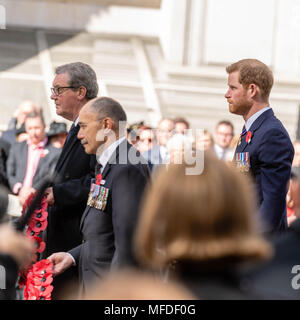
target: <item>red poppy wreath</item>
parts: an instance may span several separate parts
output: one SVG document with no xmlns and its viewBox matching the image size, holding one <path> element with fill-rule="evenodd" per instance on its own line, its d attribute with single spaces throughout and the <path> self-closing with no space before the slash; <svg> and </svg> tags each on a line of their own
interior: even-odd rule
<svg viewBox="0 0 300 320">
<path fill-rule="evenodd" d="M 47 204 L 46 197 L 43 197 L 39 207 L 34 211 L 25 228 L 26 235 L 35 241 L 35 254 L 33 260 L 30 265 L 20 272 L 19 277 L 19 288 L 24 290 L 24 300 L 51 300 L 51 292 L 53 291 L 53 287 L 51 284 L 53 280 L 53 263 L 47 259 L 44 259 L 37 262 L 39 256 L 45 249 L 46 244 L 41 237 L 41 232 L 46 230 L 47 226 L 47 219 L 48 215 L 47 210 Z M 33 200 L 36 194 L 31 194 L 27 199 L 22 208 L 22 214 L 25 214 L 26 210 Z"/>
</svg>

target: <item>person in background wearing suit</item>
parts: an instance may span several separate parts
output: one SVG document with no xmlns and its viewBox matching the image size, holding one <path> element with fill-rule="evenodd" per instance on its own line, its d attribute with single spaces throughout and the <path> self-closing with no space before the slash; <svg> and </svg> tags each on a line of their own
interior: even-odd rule
<svg viewBox="0 0 300 320">
<path fill-rule="evenodd" d="M 272 239 L 275 254 L 271 260 L 258 266 L 257 268 L 248 270 L 245 275 L 244 283 L 248 290 L 255 293 L 258 298 L 265 299 L 274 299 L 278 300 L 287 299 L 292 300 L 290 299 L 300 300 L 300 264 L 299 266 L 300 256 L 299 250 L 300 242 L 300 167 L 293 167 L 291 177 L 290 188 L 291 198 L 293 199 L 296 219 L 291 224 L 286 232 Z"/>
<path fill-rule="evenodd" d="M 45 238 L 46 248 L 43 254 L 44 258 L 55 252 L 62 251 L 67 251 L 80 244 L 82 240 L 79 229 L 79 225 L 82 214 L 85 208 L 90 187 L 90 181 L 94 174 L 95 162 L 95 156 L 86 154 L 82 145 L 77 137 L 79 129 L 78 120 L 78 116 L 81 109 L 88 101 L 96 97 L 98 93 L 98 87 L 96 75 L 94 71 L 89 65 L 79 62 L 59 66 L 56 70 L 56 75 L 53 81 L 53 85 L 51 99 L 54 100 L 57 114 L 68 120 L 73 121 L 73 124 L 69 132 L 66 140 L 55 168 L 55 172 L 56 180 L 53 185 L 46 190 L 48 206 L 48 225 Z M 59 293 L 66 283 L 71 281 L 75 284 L 78 279 L 77 271 L 74 268 L 54 280 L 54 290 L 52 295 L 55 299 L 59 298 Z"/>
<path fill-rule="evenodd" d="M 13 117 L 8 126 L 8 130 L 4 131 L 1 138 L 5 141 L 11 146 L 16 142 L 16 138 L 19 131 L 23 129 L 24 131 L 25 122 L 27 115 L 31 113 L 37 113 L 42 114 L 42 107 L 29 100 L 25 100 L 20 103 Z"/>
<path fill-rule="evenodd" d="M 109 268 L 113 269 L 128 266 L 135 266 L 136 262 L 132 250 L 132 239 L 138 216 L 139 205 L 149 177 L 149 169 L 146 161 L 135 148 L 126 139 L 126 114 L 120 104 L 114 100 L 106 97 L 102 97 L 93 100 L 85 105 L 80 112 L 79 117 L 80 128 L 78 136 L 87 154 L 96 154 L 98 164 L 96 168 L 96 181 L 92 182 L 87 205 L 82 217 L 80 227 L 83 237 L 83 243 L 68 252 L 61 252 L 55 253 L 48 258 L 54 263 L 54 276 L 69 268 L 75 263 L 79 268 L 81 284 L 80 292 L 84 295 L 91 287 L 96 279 L 100 279 Z"/>
<path fill-rule="evenodd" d="M 37 113 L 32 113 L 27 115 L 25 122 L 26 131 L 29 137 L 28 140 L 13 145 L 10 151 L 7 163 L 7 174 L 10 187 L 14 194 L 18 195 L 19 200 L 22 206 L 30 194 L 35 192 L 41 181 L 52 171 L 53 171 L 61 151 L 52 146 L 47 139 L 45 132 L 45 124 L 42 115 Z"/>
<path fill-rule="evenodd" d="M 186 130 L 190 129 L 190 125 L 188 121 L 184 118 L 180 117 L 174 119 L 174 129 L 175 133 L 178 133 L 184 135 Z"/>
<path fill-rule="evenodd" d="M 287 228 L 286 205 L 287 184 L 290 178 L 291 168 L 294 153 L 294 149 L 288 134 L 282 124 L 274 115 L 269 103 L 269 95 L 274 82 L 272 71 L 263 63 L 254 59 L 244 59 L 231 65 L 226 68 L 228 75 L 228 90 L 225 95 L 229 105 L 229 111 L 235 114 L 242 115 L 245 122 L 245 125 L 236 149 L 234 159 L 239 170 L 243 172 L 250 172 L 254 178 L 257 188 L 258 199 L 260 206 L 259 210 L 262 226 L 262 232 L 268 234 L 283 231 Z"/>
<path fill-rule="evenodd" d="M 161 165 L 169 162 L 169 155 L 167 147 L 167 143 L 172 136 L 174 132 L 174 122 L 172 119 L 164 118 L 159 121 L 157 130 L 156 131 L 157 144 L 153 145 L 152 149 L 142 153 L 142 154 L 148 161 L 149 166 L 152 172 Z"/>
<path fill-rule="evenodd" d="M 217 125 L 215 130 L 214 149 L 215 152 L 218 158 L 225 161 L 232 161 L 234 153 L 234 148 L 233 150 L 230 146 L 234 136 L 234 129 L 233 125 L 230 121 L 226 120 L 221 120 Z"/>
</svg>

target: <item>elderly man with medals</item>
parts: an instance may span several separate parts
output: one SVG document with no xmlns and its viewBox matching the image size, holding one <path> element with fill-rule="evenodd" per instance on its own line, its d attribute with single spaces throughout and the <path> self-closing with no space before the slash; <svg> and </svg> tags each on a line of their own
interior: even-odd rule
<svg viewBox="0 0 300 320">
<path fill-rule="evenodd" d="M 128 143 L 125 136 L 126 132 L 126 114 L 118 102 L 110 98 L 102 97 L 93 100 L 86 104 L 79 113 L 79 129 L 78 136 L 87 154 L 96 154 L 97 160 L 95 179 L 92 180 L 86 208 L 82 216 L 80 227 L 83 238 L 82 244 L 67 252 L 53 253 L 49 258 L 54 265 L 54 275 L 59 274 L 74 265 L 78 266 L 80 279 L 80 296 L 84 295 L 94 283 L 98 279 L 110 269 L 136 265 L 135 259 L 132 248 L 132 240 L 138 216 L 139 205 L 149 177 L 149 169 L 146 161 L 133 146 Z"/>
</svg>

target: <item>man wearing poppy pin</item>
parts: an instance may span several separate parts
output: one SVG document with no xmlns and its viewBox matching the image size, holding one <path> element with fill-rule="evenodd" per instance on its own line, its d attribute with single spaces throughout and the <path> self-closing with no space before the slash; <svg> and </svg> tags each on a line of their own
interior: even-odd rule
<svg viewBox="0 0 300 320">
<path fill-rule="evenodd" d="M 254 59 L 244 59 L 232 64 L 226 68 L 228 75 L 228 90 L 224 96 L 229 104 L 229 112 L 243 116 L 245 123 L 239 142 L 236 149 L 234 158 L 239 169 L 244 172 L 250 171 L 255 181 L 259 205 L 259 214 L 261 223 L 262 231 L 268 234 L 282 231 L 287 228 L 286 207 L 286 199 L 287 187 L 291 171 L 291 166 L 294 154 L 294 149 L 288 134 L 281 122 L 275 117 L 274 113 L 269 104 L 269 97 L 274 80 L 272 72 L 265 64 L 258 60 Z"/>
<path fill-rule="evenodd" d="M 52 146 L 45 133 L 45 122 L 43 116 L 39 113 L 34 112 L 27 115 L 25 122 L 25 127 L 29 137 L 27 141 L 16 143 L 11 147 L 7 163 L 7 174 L 10 187 L 13 193 L 18 196 L 19 201 L 23 205 L 30 194 L 34 193 L 39 186 L 44 177 L 53 171 L 60 154 L 60 150 Z"/>
<path fill-rule="evenodd" d="M 60 252 L 52 254 L 49 258 L 53 264 L 55 276 L 65 271 L 74 264 L 78 266 L 81 286 L 81 295 L 88 291 L 97 279 L 101 278 L 106 271 L 111 268 L 137 265 L 132 250 L 132 239 L 137 221 L 139 205 L 146 185 L 149 178 L 149 169 L 146 161 L 140 154 L 126 139 L 126 114 L 120 104 L 111 98 L 103 97 L 94 99 L 86 104 L 79 113 L 79 129 L 78 136 L 87 154 L 96 154 L 97 161 L 96 172 L 96 178 L 92 180 L 86 208 L 82 216 L 80 227 L 83 237 L 83 243 L 68 252 Z"/>
</svg>

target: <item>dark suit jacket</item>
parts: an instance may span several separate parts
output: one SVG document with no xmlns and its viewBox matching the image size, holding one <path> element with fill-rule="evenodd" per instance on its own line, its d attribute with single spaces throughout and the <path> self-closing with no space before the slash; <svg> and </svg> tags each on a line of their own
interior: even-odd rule
<svg viewBox="0 0 300 320">
<path fill-rule="evenodd" d="M 15 143 L 11 148 L 7 162 L 7 175 L 10 187 L 12 190 L 16 183 L 23 183 L 26 174 L 27 162 L 28 150 L 28 146 L 26 141 L 19 143 Z M 58 159 L 61 150 L 54 147 L 48 141 L 44 148 L 48 152 L 45 156 L 40 159 L 36 172 L 33 179 L 33 188 L 37 189 L 40 185 L 41 181 L 53 171 Z"/>
<path fill-rule="evenodd" d="M 242 282 L 242 277 L 240 277 L 240 269 L 238 265 L 234 263 L 224 266 L 222 261 L 213 261 L 210 267 L 204 267 L 194 261 L 187 265 L 183 265 L 177 275 L 176 280 L 183 284 L 187 288 L 199 299 L 210 300 L 250 300 L 259 298 L 249 291 L 243 289 Z M 175 272 L 177 266 L 175 264 Z"/>
<path fill-rule="evenodd" d="M 16 128 L 11 128 L 13 129 L 9 129 L 5 131 L 3 131 L 1 138 L 5 141 L 11 146 L 16 143 L 16 130 L 17 132 Z"/>
<path fill-rule="evenodd" d="M 0 184 L 3 185 L 9 189 L 9 185 L 7 177 L 7 168 L 6 170 L 7 165 L 7 161 L 9 153 L 10 147 L 9 143 L 8 143 L 4 140 L 1 137 L 0 139 Z"/>
<path fill-rule="evenodd" d="M 16 298 L 16 283 L 18 276 L 19 267 L 13 257 L 9 255 L 0 253 L 0 272 L 6 274 L 2 274 L 0 275 L 5 277 L 0 277 L 0 300 L 15 300 Z"/>
<path fill-rule="evenodd" d="M 247 288 L 247 290 L 252 292 L 261 299 L 293 299 L 300 300 L 300 219 L 296 219 L 291 225 L 285 233 L 281 234 L 272 240 L 275 254 L 271 260 L 253 269 L 248 270 L 244 274 L 244 278 L 243 282 Z"/>
<path fill-rule="evenodd" d="M 263 232 L 275 232 L 285 230 L 287 226 L 286 209 L 286 201 L 287 185 L 290 179 L 291 167 L 294 154 L 294 149 L 288 134 L 280 121 L 275 117 L 272 109 L 265 112 L 255 120 L 250 129 L 252 135 L 250 143 L 246 142 L 246 135 L 243 136 L 241 143 L 236 149 L 235 153 L 249 153 L 251 167 L 250 171 L 254 177 L 257 189 L 257 194 L 260 207 L 259 211 L 263 227 Z"/>
<path fill-rule="evenodd" d="M 151 171 L 153 171 L 163 163 L 163 160 L 160 153 L 160 147 L 157 143 L 153 148 L 147 151 L 142 153 L 142 155 L 148 162 L 149 167 Z"/>
<path fill-rule="evenodd" d="M 128 153 L 136 153 L 140 156 L 137 150 L 125 140 L 119 145 L 111 159 L 116 159 L 115 164 L 111 164 L 111 160 L 105 167 L 102 175 L 103 187 L 109 188 L 108 200 L 106 208 L 102 211 L 93 207 L 87 206 L 81 221 L 81 229 L 84 241 L 81 245 L 70 251 L 70 254 L 74 257 L 79 268 L 79 274 L 83 291 L 84 291 L 92 284 L 94 280 L 102 276 L 105 271 L 110 267 L 116 267 L 135 264 L 134 256 L 132 252 L 132 239 L 138 215 L 138 210 L 143 193 L 149 177 L 149 169 L 145 159 L 141 158 L 143 163 L 131 164 L 128 160 Z M 126 160 L 127 164 L 120 164 L 120 159 Z"/>
<path fill-rule="evenodd" d="M 79 130 L 79 125 L 74 133 L 65 144 L 62 151 L 55 168 L 56 183 L 53 184 L 53 189 L 55 204 L 48 207 L 48 226 L 46 232 L 46 248 L 42 256 L 45 258 L 55 252 L 63 251 L 67 251 L 81 243 L 81 236 L 79 230 L 79 224 L 81 217 L 86 205 L 91 179 L 94 175 L 95 161 L 95 156 L 91 156 L 86 154 L 80 140 L 77 139 L 77 134 Z"/>
</svg>

